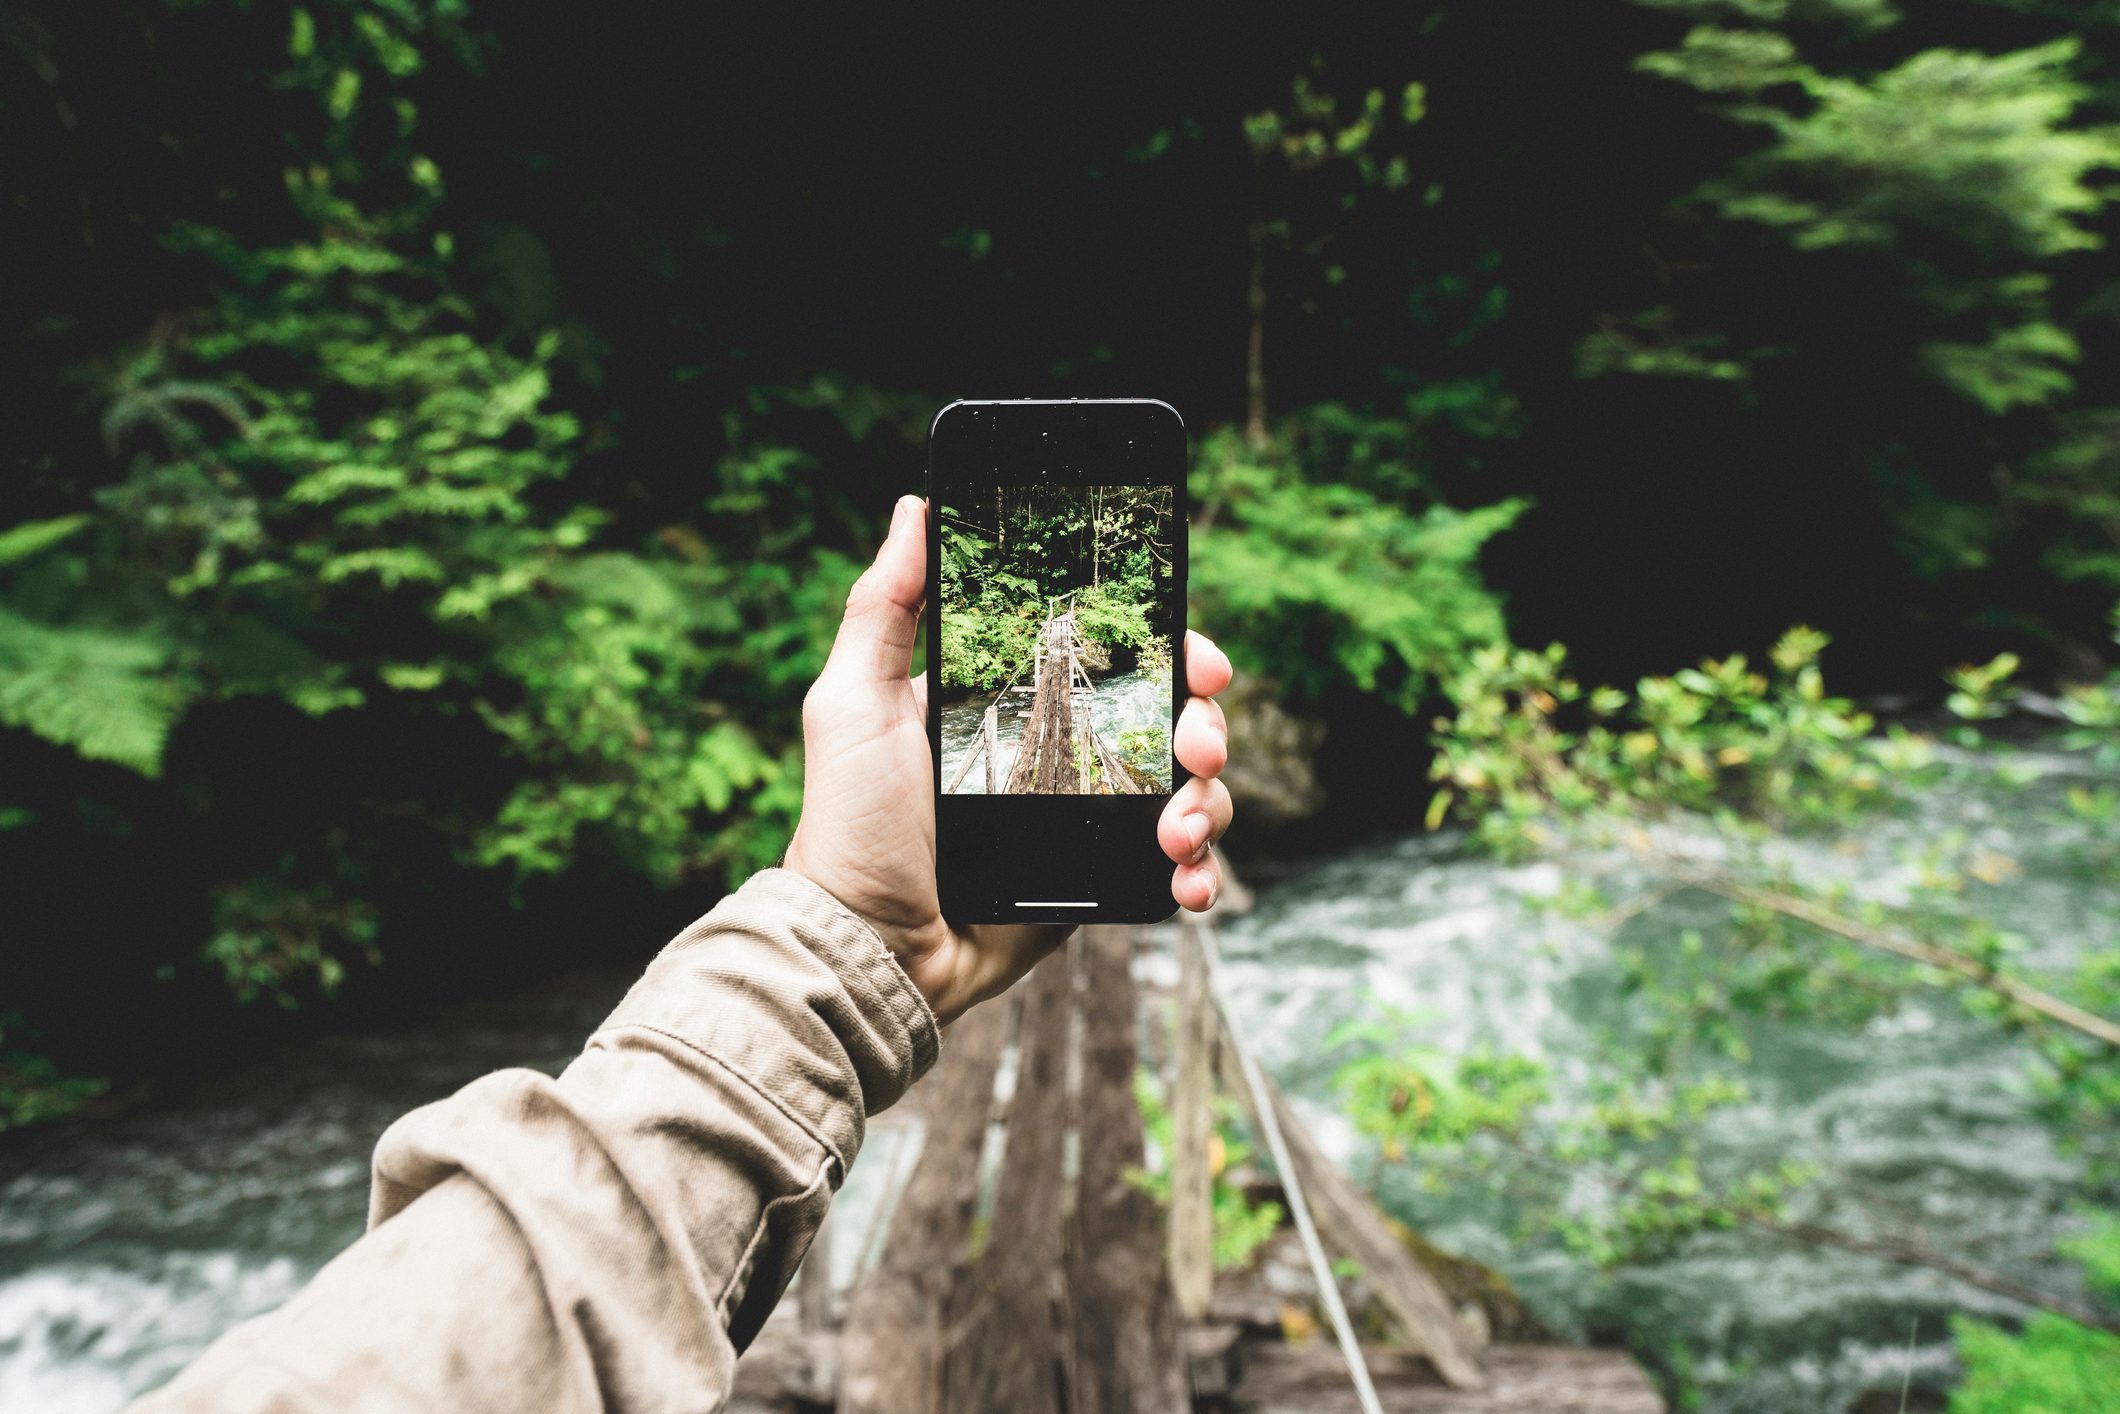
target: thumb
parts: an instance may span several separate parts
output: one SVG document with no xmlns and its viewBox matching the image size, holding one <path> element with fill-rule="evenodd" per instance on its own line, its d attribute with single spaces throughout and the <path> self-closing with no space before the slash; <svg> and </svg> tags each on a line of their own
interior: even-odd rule
<svg viewBox="0 0 2120 1414">
<path fill-rule="evenodd" d="M 847 672 L 866 680 L 904 679 L 908 674 L 926 578 L 926 528 L 925 501 L 909 494 L 898 500 L 887 536 L 871 566 L 859 577 L 849 594 L 845 611 L 826 669 Z"/>
</svg>

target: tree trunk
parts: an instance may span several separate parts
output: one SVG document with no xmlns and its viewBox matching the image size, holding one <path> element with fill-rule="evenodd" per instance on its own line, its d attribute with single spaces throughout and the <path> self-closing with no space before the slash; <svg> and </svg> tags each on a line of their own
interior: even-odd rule
<svg viewBox="0 0 2120 1414">
<path fill-rule="evenodd" d="M 1101 489 L 1093 487 L 1091 491 L 1092 563 L 1092 588 L 1101 585 L 1101 516 L 1102 502 Z"/>
</svg>

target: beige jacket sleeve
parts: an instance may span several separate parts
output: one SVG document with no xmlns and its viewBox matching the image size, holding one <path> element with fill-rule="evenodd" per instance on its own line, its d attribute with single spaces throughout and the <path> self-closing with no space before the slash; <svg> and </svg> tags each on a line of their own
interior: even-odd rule
<svg viewBox="0 0 2120 1414">
<path fill-rule="evenodd" d="M 140 1414 L 242 1414 L 246 1411 L 708 1411 L 725 1401 L 735 1359 L 783 1292 L 862 1140 L 865 1116 L 894 1103 L 937 1056 L 938 1032 L 927 1006 L 875 934 L 822 890 L 785 870 L 760 873 L 668 946 L 558 1079 L 527 1070 L 499 1071 L 399 1120 L 376 1150 L 369 1231 L 285 1306 L 227 1334 L 170 1384 L 134 1406 Z"/>
</svg>

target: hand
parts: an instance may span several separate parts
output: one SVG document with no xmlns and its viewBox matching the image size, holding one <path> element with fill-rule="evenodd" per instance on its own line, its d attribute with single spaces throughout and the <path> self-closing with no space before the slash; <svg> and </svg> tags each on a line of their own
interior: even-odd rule
<svg viewBox="0 0 2120 1414">
<path fill-rule="evenodd" d="M 1068 926 L 1000 924 L 953 928 L 941 916 L 935 881 L 934 762 L 927 737 L 925 677 L 908 677 L 925 584 L 925 502 L 909 495 L 897 503 L 887 540 L 852 590 L 829 660 L 804 701 L 805 781 L 802 814 L 784 866 L 821 886 L 876 929 L 945 1025 L 971 1006 L 1005 991 L 1073 930 Z M 1228 757 L 1226 722 L 1212 695 L 1226 688 L 1233 673 L 1227 657 L 1204 636 L 1188 633 L 1185 659 L 1190 693 L 1173 736 L 1175 754 L 1194 777 L 1173 795 L 1158 823 L 1158 843 L 1174 862 L 1173 901 L 1196 912 L 1212 905 L 1220 887 L 1219 867 L 1209 850 L 1232 820 L 1231 796 L 1217 778 Z"/>
</svg>

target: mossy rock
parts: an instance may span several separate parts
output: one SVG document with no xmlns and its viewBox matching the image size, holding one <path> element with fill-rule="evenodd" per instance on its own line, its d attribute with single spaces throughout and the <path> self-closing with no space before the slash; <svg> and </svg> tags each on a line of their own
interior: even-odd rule
<svg viewBox="0 0 2120 1414">
<path fill-rule="evenodd" d="M 1222 778 L 1241 811 L 1247 817 L 1282 823 L 1307 819 L 1323 807 L 1325 796 L 1314 771 L 1314 759 L 1325 735 L 1325 723 L 1291 713 L 1281 705 L 1277 682 L 1240 673 L 1219 700 L 1228 721 L 1232 752 Z"/>
<path fill-rule="evenodd" d="M 1492 1340 L 1504 1342 L 1536 1342 L 1551 1339 L 1550 1334 L 1520 1298 L 1506 1276 L 1481 1262 L 1444 1251 L 1398 1220 L 1386 1218 L 1390 1229 L 1434 1278 L 1457 1310 L 1475 1306 L 1485 1317 Z"/>
</svg>

